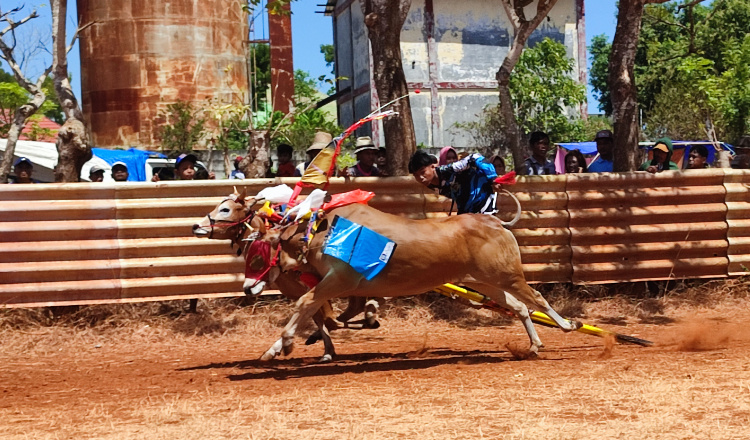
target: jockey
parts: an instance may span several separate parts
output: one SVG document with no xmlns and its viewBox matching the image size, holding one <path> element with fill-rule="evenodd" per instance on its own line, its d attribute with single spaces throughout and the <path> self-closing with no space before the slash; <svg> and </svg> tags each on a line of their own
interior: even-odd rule
<svg viewBox="0 0 750 440">
<path fill-rule="evenodd" d="M 408 166 L 409 171 L 418 182 L 431 189 L 438 189 L 441 195 L 451 198 L 456 205 L 458 214 L 471 213 L 493 214 L 497 212 L 496 206 L 496 192 L 502 188 L 499 184 L 494 184 L 493 180 L 497 177 L 494 166 L 484 161 L 484 157 L 477 153 L 468 156 L 450 164 L 439 166 L 435 157 L 423 151 L 417 151 L 410 159 Z"/>
</svg>

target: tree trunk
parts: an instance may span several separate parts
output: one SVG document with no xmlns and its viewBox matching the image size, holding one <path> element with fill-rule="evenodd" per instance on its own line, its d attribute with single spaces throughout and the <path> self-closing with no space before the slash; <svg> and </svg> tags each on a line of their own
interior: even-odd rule
<svg viewBox="0 0 750 440">
<path fill-rule="evenodd" d="M 261 178 L 265 177 L 269 166 L 270 134 L 268 130 L 252 130 L 251 135 L 250 144 L 247 153 L 239 165 L 239 169 L 242 171 L 246 178 Z"/>
<path fill-rule="evenodd" d="M 408 162 L 411 156 L 416 150 L 416 141 L 407 86 L 402 64 L 402 56 L 400 48 L 400 40 L 401 30 L 411 5 L 411 0 L 363 0 L 362 7 L 372 51 L 373 65 L 373 77 L 380 102 L 384 104 L 396 100 L 389 108 L 397 112 L 397 116 L 386 118 L 383 122 L 389 176 L 408 175 Z M 407 98 L 398 99 L 403 96 Z"/>
<path fill-rule="evenodd" d="M 635 59 L 644 6 L 644 0 L 621 0 L 619 4 L 618 19 L 609 62 L 609 70 L 608 81 L 613 109 L 614 147 L 614 171 L 632 171 L 637 169 L 639 130 L 637 92 L 634 76 Z"/>
<path fill-rule="evenodd" d="M 83 115 L 68 79 L 65 22 L 67 10 L 67 0 L 52 0 L 50 3 L 52 12 L 53 28 L 53 67 L 52 71 L 55 89 L 66 120 L 59 132 L 56 144 L 58 152 L 58 164 L 55 170 L 55 182 L 79 182 L 82 165 L 92 157 L 92 153 L 86 128 L 83 122 Z"/>
<path fill-rule="evenodd" d="M 30 101 L 16 110 L 7 139 L 6 148 L 0 168 L 0 183 L 7 183 L 13 161 L 16 143 L 28 119 L 39 109 L 46 99 L 44 92 L 39 87 L 36 93 Z"/>
<path fill-rule="evenodd" d="M 527 174 L 524 165 L 524 154 L 526 147 L 516 116 L 509 87 L 511 73 L 519 60 L 528 39 L 533 32 L 547 15 L 558 0 L 539 0 L 535 16 L 530 21 L 525 18 L 524 7 L 529 4 L 530 0 L 502 0 L 501 2 L 514 28 L 515 32 L 513 43 L 496 75 L 499 90 L 500 110 L 505 122 L 506 136 L 511 150 L 516 173 L 520 175 Z"/>
</svg>

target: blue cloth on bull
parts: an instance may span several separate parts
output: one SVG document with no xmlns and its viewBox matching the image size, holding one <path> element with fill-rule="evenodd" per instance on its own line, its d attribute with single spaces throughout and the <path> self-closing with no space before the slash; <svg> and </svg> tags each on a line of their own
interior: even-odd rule
<svg viewBox="0 0 750 440">
<path fill-rule="evenodd" d="M 395 247 L 396 243 L 384 236 L 370 229 L 337 215 L 334 219 L 323 248 L 323 253 L 334 257 L 347 263 L 359 273 L 363 275 L 369 281 L 384 269 L 390 258 Z"/>
</svg>

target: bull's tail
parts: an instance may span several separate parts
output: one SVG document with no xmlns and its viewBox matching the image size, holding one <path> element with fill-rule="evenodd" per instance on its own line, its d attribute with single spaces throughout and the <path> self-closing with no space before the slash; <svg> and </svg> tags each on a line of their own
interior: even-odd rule
<svg viewBox="0 0 750 440">
<path fill-rule="evenodd" d="M 517 206 L 517 210 L 515 216 L 511 221 L 507 222 L 500 220 L 501 224 L 506 227 L 512 227 L 517 223 L 521 216 L 522 209 L 521 208 L 520 202 L 515 195 L 504 189 L 500 192 L 502 192 L 506 194 L 514 200 Z"/>
</svg>

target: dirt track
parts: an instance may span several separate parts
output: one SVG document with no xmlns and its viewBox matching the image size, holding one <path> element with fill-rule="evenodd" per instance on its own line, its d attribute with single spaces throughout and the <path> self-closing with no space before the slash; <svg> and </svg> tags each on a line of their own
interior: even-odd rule
<svg viewBox="0 0 750 440">
<path fill-rule="evenodd" d="M 499 326 L 459 328 L 447 322 L 385 318 L 381 329 L 363 332 L 345 331 L 333 334 L 339 355 L 334 364 L 315 364 L 323 347 L 305 347 L 300 340 L 293 355 L 267 364 L 256 360 L 278 333 L 278 328 L 268 332 L 240 331 L 218 337 L 175 337 L 149 327 L 100 335 L 55 329 L 17 337 L 0 352 L 0 439 L 236 439 L 324 439 L 569 438 L 710 439 L 750 438 L 750 332 L 727 319 L 737 307 L 705 311 L 691 310 L 672 313 L 650 324 L 634 323 L 619 327 L 617 319 L 587 322 L 657 342 L 653 348 L 610 344 L 600 338 L 540 328 L 540 335 L 547 347 L 538 360 L 517 360 L 506 347 L 527 347 L 527 340 L 518 321 Z"/>
</svg>

